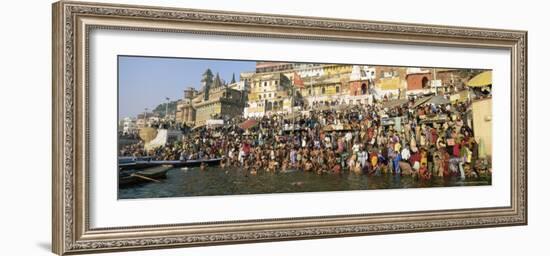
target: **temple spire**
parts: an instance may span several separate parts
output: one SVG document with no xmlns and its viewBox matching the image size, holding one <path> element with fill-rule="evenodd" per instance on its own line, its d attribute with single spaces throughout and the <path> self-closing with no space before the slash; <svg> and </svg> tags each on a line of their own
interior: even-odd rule
<svg viewBox="0 0 550 256">
<path fill-rule="evenodd" d="M 204 93 L 204 100 L 208 100 L 209 98 L 209 92 L 213 81 L 212 80 L 213 75 L 211 70 L 208 68 L 203 74 L 201 82 L 203 87 Z"/>
<path fill-rule="evenodd" d="M 213 84 L 213 88 L 218 88 L 222 86 L 223 84 L 219 75 L 219 73 L 216 73 L 215 80 L 214 78 Z"/>
</svg>

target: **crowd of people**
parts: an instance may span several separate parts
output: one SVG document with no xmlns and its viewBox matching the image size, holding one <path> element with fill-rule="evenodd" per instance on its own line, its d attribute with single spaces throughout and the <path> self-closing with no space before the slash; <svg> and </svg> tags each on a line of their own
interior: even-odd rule
<svg viewBox="0 0 550 256">
<path fill-rule="evenodd" d="M 318 174 L 337 174 L 348 172 L 360 175 L 381 175 L 385 173 L 391 173 L 395 175 L 411 175 L 420 179 L 430 180 L 434 176 L 457 176 L 462 179 L 491 174 L 490 156 L 479 155 L 484 143 L 474 140 L 472 128 L 466 124 L 467 112 L 470 103 L 426 104 L 415 106 L 416 100 L 411 100 L 388 108 L 386 102 L 375 102 L 371 104 L 345 105 L 337 108 L 319 109 L 288 114 L 276 114 L 254 119 L 255 125 L 244 130 L 240 125 L 246 120 L 242 117 L 226 119 L 224 125 L 213 127 L 204 126 L 192 129 L 184 129 L 183 139 L 146 152 L 142 142 L 125 146 L 120 150 L 120 156 L 151 156 L 160 160 L 191 160 L 221 158 L 220 168 L 236 167 L 254 176 L 263 172 L 282 172 L 295 171 L 314 172 Z"/>
</svg>

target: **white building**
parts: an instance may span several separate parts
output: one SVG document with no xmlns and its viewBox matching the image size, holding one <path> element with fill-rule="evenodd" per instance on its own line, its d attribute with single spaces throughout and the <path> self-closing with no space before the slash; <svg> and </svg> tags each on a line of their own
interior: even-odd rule
<svg viewBox="0 0 550 256">
<path fill-rule="evenodd" d="M 244 92 L 249 91 L 249 83 L 243 80 L 234 83 L 228 84 L 228 86 L 231 90 L 232 89 Z"/>
<path fill-rule="evenodd" d="M 355 65 L 353 65 L 351 74 L 350 75 L 350 81 L 371 80 L 371 81 L 375 79 L 376 75 L 376 71 L 374 67 Z"/>
<path fill-rule="evenodd" d="M 128 117 L 127 117 L 122 120 L 122 130 L 123 134 L 127 135 L 128 134 L 137 134 L 138 130 L 138 126 L 135 119 Z"/>
<path fill-rule="evenodd" d="M 323 76 L 325 74 L 323 66 L 319 65 L 312 65 L 308 66 L 308 64 L 303 64 L 300 66 L 296 66 L 299 67 L 295 69 L 296 73 L 302 78 L 315 77 Z"/>
</svg>

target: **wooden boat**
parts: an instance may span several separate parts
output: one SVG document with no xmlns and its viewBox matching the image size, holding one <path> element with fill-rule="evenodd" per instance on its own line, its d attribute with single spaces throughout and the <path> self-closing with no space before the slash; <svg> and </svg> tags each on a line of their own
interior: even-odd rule
<svg viewBox="0 0 550 256">
<path fill-rule="evenodd" d="M 132 161 L 128 160 L 121 161 L 119 158 L 119 170 L 137 170 L 149 168 L 164 165 L 170 165 L 174 167 L 199 167 L 203 162 L 209 166 L 216 166 L 220 164 L 222 158 L 214 158 L 212 159 L 190 160 L 136 160 Z"/>
<path fill-rule="evenodd" d="M 219 165 L 222 159 L 223 158 L 212 158 L 214 159 L 198 160 L 194 160 L 180 161 L 178 160 L 171 163 L 174 167 L 198 167 L 203 163 L 207 164 L 209 166 L 215 166 Z"/>
<path fill-rule="evenodd" d="M 118 160 L 118 164 L 119 170 L 128 170 L 130 169 L 135 170 L 148 168 L 153 166 L 147 163 L 152 160 L 152 157 L 119 157 Z"/>
<path fill-rule="evenodd" d="M 125 186 L 143 183 L 148 182 L 160 182 L 160 179 L 166 179 L 166 174 L 169 170 L 173 168 L 172 166 L 167 166 L 159 166 L 146 169 L 138 171 L 119 171 L 119 186 Z"/>
</svg>

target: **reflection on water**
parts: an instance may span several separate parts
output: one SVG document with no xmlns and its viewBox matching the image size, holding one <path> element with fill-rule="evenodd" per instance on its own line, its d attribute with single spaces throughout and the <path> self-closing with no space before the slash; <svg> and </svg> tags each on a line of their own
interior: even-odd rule
<svg viewBox="0 0 550 256">
<path fill-rule="evenodd" d="M 347 173 L 339 175 L 328 174 L 320 175 L 299 171 L 284 173 L 260 173 L 255 176 L 249 175 L 239 169 L 223 169 L 210 167 L 207 171 L 201 171 L 197 168 L 187 169 L 174 168 L 167 172 L 167 178 L 158 183 L 154 182 L 145 183 L 128 187 L 119 188 L 118 199 L 150 198 L 219 195 L 256 194 L 271 193 L 308 192 L 380 189 L 461 186 L 491 185 L 491 177 L 461 180 L 457 177 L 440 178 L 435 177 L 428 181 L 415 179 L 409 176 L 395 176 L 390 174 L 379 176 L 358 175 Z"/>
</svg>

